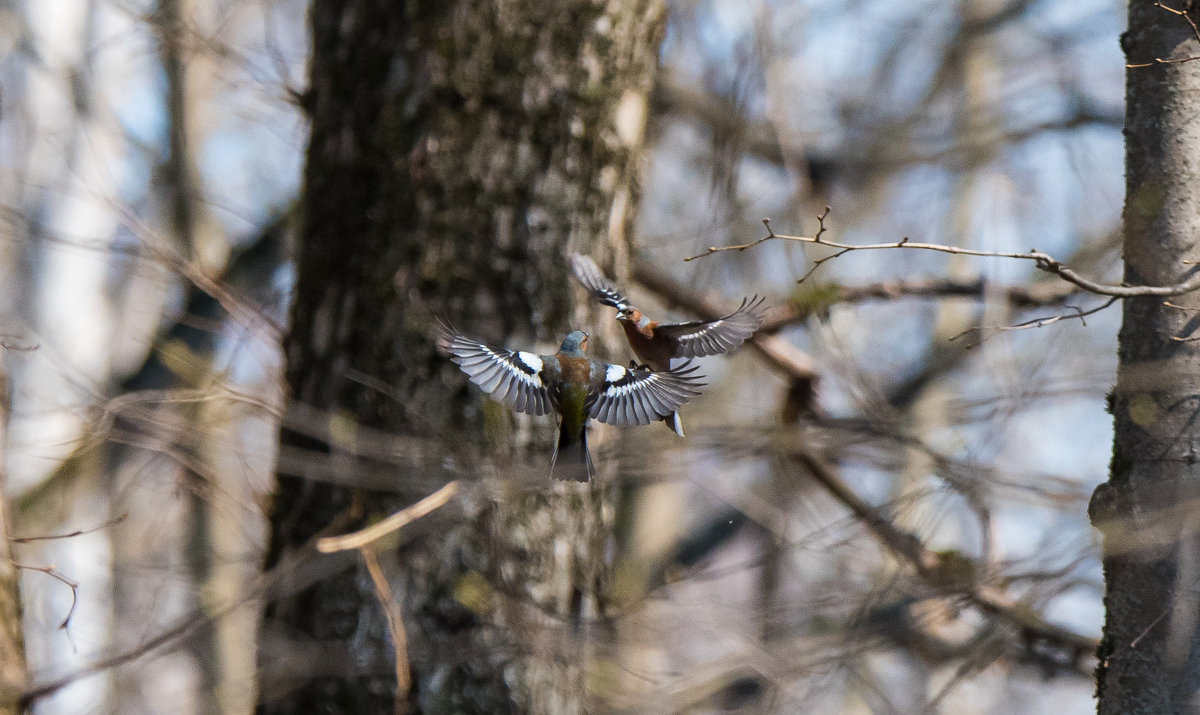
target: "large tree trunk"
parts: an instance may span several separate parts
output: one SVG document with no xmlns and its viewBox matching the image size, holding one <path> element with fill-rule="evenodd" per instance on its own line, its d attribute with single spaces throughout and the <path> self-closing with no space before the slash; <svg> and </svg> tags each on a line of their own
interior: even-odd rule
<svg viewBox="0 0 1200 715">
<path fill-rule="evenodd" d="M 523 347 L 555 347 L 572 321 L 587 315 L 575 305 L 563 255 L 567 248 L 594 252 L 620 269 L 636 204 L 636 169 L 664 12 L 656 0 L 540 3 L 465 2 L 405 4 L 382 0 L 316 0 L 312 9 L 314 51 L 310 92 L 304 98 L 312 117 L 292 324 L 284 345 L 292 400 L 325 412 L 330 444 L 285 427 L 281 437 L 281 465 L 298 455 L 324 480 L 294 478 L 282 465 L 273 509 L 268 567 L 278 564 L 324 528 L 344 531 L 413 501 L 452 477 L 472 481 L 493 457 L 500 477 L 523 481 L 522 489 L 463 501 L 466 518 L 425 530 L 419 542 L 380 557 L 404 612 L 414 684 L 409 704 L 428 712 L 582 711 L 584 648 L 569 623 L 593 608 L 603 573 L 604 520 L 611 518 L 611 494 L 597 485 L 549 484 L 544 453 L 528 460 L 512 455 L 514 421 L 471 389 L 432 345 L 431 317 L 439 314 L 475 336 Z M 259 656 L 264 712 L 383 712 L 392 708 L 395 683 L 384 613 L 360 564 L 268 605 Z M 358 446 L 367 428 L 412 436 L 423 445 L 438 444 L 456 459 L 434 459 L 414 470 L 362 457 Z M 554 429 L 545 418 L 533 423 L 538 445 L 547 445 Z M 301 652 L 318 654 L 307 671 L 295 665 Z M 366 492 L 362 475 L 381 475 Z"/>
<path fill-rule="evenodd" d="M 1169 299 L 1149 297 L 1126 299 L 1119 341 L 1119 380 L 1110 400 L 1116 433 L 1109 481 L 1096 489 L 1090 508 L 1092 522 L 1103 531 L 1107 615 L 1097 674 L 1100 713 L 1179 713 L 1200 710 L 1200 510 L 1200 401 L 1199 295 L 1194 293 Z M 1200 224 L 1200 70 L 1196 62 L 1133 67 L 1127 70 L 1126 159 L 1127 193 L 1124 215 L 1125 282 L 1132 285 L 1170 285 L 1195 272 Z M 1197 55 L 1196 40 L 1184 19 L 1146 2 L 1131 2 L 1124 48 L 1130 64 Z"/>
</svg>

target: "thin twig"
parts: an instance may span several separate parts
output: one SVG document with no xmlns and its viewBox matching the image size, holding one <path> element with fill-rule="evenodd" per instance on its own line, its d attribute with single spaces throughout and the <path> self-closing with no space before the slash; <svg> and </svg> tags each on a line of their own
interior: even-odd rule
<svg viewBox="0 0 1200 715">
<path fill-rule="evenodd" d="M 1154 6 L 1172 14 L 1182 17 L 1190 27 L 1193 35 L 1200 43 L 1200 29 L 1185 10 L 1178 10 L 1165 5 L 1159 1 L 1155 1 Z M 1167 59 L 1156 58 L 1151 62 L 1132 64 L 1126 64 L 1126 69 L 1143 68 L 1156 65 L 1178 64 L 1200 60 L 1200 56 L 1191 56 L 1183 58 Z"/>
<path fill-rule="evenodd" d="M 0 335 L 0 347 L 15 352 L 29 352 L 36 351 L 40 347 L 39 343 L 27 340 L 28 339 L 13 335 Z"/>
<path fill-rule="evenodd" d="M 883 546 L 910 563 L 919 577 L 930 586 L 942 592 L 960 594 L 983 610 L 1000 617 L 1019 628 L 1022 632 L 1038 636 L 1070 648 L 1074 655 L 1094 652 L 1097 646 L 1096 640 L 1045 621 L 1031 608 L 1007 595 L 1003 589 L 973 581 L 980 571 L 973 565 L 969 568 L 928 549 L 918 537 L 896 526 L 877 509 L 862 499 L 821 460 L 805 449 L 794 451 L 791 456 L 805 467 L 817 482 L 856 516 Z M 968 558 L 959 554 L 960 559 Z"/>
<path fill-rule="evenodd" d="M 234 322 L 247 328 L 260 327 L 268 337 L 279 339 L 283 333 L 283 326 L 266 312 L 251 302 L 244 299 L 232 288 L 213 276 L 195 261 L 185 258 L 172 245 L 144 223 L 140 217 L 129 207 L 113 200 L 113 209 L 124 219 L 125 225 L 136 238 L 152 259 L 176 272 L 213 299 L 226 311 Z"/>
<path fill-rule="evenodd" d="M 1200 60 L 1200 56 L 1190 56 L 1188 57 L 1172 59 L 1155 58 L 1152 62 L 1132 64 L 1125 64 L 1126 69 L 1135 69 L 1144 68 L 1156 65 L 1163 65 L 1185 63 Z"/>
<path fill-rule="evenodd" d="M 261 605 L 260 599 L 271 596 L 271 591 L 282 583 L 296 589 L 296 574 L 300 569 L 313 563 L 319 558 L 309 545 L 285 557 L 271 569 L 262 573 L 237 594 L 222 605 L 192 611 L 178 618 L 175 623 L 127 650 L 102 657 L 55 678 L 30 687 L 20 697 L 20 704 L 26 708 L 41 699 L 49 696 L 78 681 L 93 675 L 137 660 L 150 653 L 165 647 L 175 646 L 239 609 L 249 605 L 256 606 Z M 341 516 L 333 524 L 340 523 Z"/>
<path fill-rule="evenodd" d="M 815 260 L 812 268 L 796 282 L 803 282 L 818 268 L 826 262 L 851 252 L 862 250 L 908 249 L 926 250 L 956 255 L 1032 260 L 1038 269 L 1054 275 L 1091 293 L 1122 298 L 1148 296 L 1168 297 L 1188 293 L 1200 287 L 1200 271 L 1194 272 L 1189 278 L 1176 284 L 1163 286 L 1138 286 L 1103 284 L 1080 275 L 1049 254 L 1033 249 L 1026 253 L 975 250 L 948 245 L 910 241 L 907 236 L 895 242 L 851 245 L 821 238 L 826 231 L 825 220 L 829 213 L 829 206 L 818 216 L 819 228 L 814 236 L 776 234 L 770 226 L 770 219 L 762 219 L 769 235 L 753 242 L 723 247 L 709 247 L 707 251 L 684 259 L 689 261 L 726 251 L 742 251 L 773 239 L 813 244 L 835 249 L 833 254 Z"/>
<path fill-rule="evenodd" d="M 812 454 L 803 450 L 792 454 L 834 498 L 848 508 L 867 528 L 883 546 L 913 565 L 918 577 L 937 590 L 962 595 L 985 611 L 993 614 L 1018 627 L 1021 631 L 1068 647 L 1074 656 L 1095 651 L 1096 640 L 1045 621 L 1027 606 L 1009 596 L 1004 590 L 991 585 L 974 583 L 952 561 L 927 548 L 917 536 L 896 526 L 877 509 L 862 499 L 837 475 Z M 634 266 L 634 279 L 673 303 L 680 304 L 702 317 L 717 317 L 720 313 L 711 306 L 705 305 L 694 293 L 675 283 L 651 266 L 640 262 Z M 810 379 L 816 375 L 812 367 L 774 361 L 776 366 L 793 377 Z M 824 240 L 826 210 L 818 218 L 820 225 L 817 235 L 803 240 L 852 250 L 860 248 L 834 244 Z M 905 241 L 897 244 L 882 244 L 874 247 L 932 247 L 932 244 L 909 244 Z M 976 255 L 990 254 L 940 246 L 936 248 Z M 747 249 L 758 243 L 752 243 L 710 251 Z M 770 238 L 789 238 L 774 233 L 765 221 Z M 1086 316 L 1106 305 L 1091 311 L 1080 311 Z M 1026 254 L 1011 254 L 1016 257 L 1029 258 Z M 972 565 L 968 570 L 978 573 L 979 569 Z M 760 334 L 756 341 L 766 337 Z"/>
<path fill-rule="evenodd" d="M 79 583 L 59 573 L 53 565 L 49 566 L 36 566 L 21 564 L 14 561 L 13 564 L 16 568 L 40 572 L 52 577 L 70 587 L 72 598 L 72 603 L 63 621 L 58 625 L 58 629 L 62 630 L 66 629 L 72 617 L 77 605 Z"/>
<path fill-rule="evenodd" d="M 91 533 L 102 530 L 120 523 L 129 517 L 127 512 L 93 527 L 78 530 L 64 534 L 23 537 L 10 537 L 10 541 L 14 543 L 28 543 L 37 541 L 61 539 L 71 538 Z"/>
<path fill-rule="evenodd" d="M 1084 326 L 1086 326 L 1086 317 L 1102 311 L 1114 304 L 1119 298 L 1114 296 L 1097 306 L 1086 310 L 1074 305 L 1065 306 L 1075 311 L 1074 313 L 1067 313 L 1051 316 L 1032 319 L 1012 325 L 983 328 L 972 328 L 950 337 L 950 341 L 957 340 L 965 336 L 977 333 L 990 331 L 994 333 L 1044 327 L 1064 320 L 1079 319 Z"/>
<path fill-rule="evenodd" d="M 359 550 L 373 583 L 376 596 L 384 612 L 392 640 L 395 657 L 395 674 L 396 680 L 394 710 L 399 715 L 407 711 L 407 697 L 411 684 L 411 675 L 407 653 L 407 639 L 400 605 L 394 598 L 374 550 L 369 547 L 364 547 Z"/>
<path fill-rule="evenodd" d="M 875 300 L 893 300 L 901 298 L 983 298 L 994 295 L 997 299 L 1012 307 L 1020 309 L 1061 305 L 1064 301 L 1082 292 L 1076 287 L 1066 282 L 1049 280 L 1036 283 L 1016 285 L 1003 285 L 990 282 L 980 277 L 965 279 L 947 278 L 892 280 L 856 285 L 825 284 L 813 289 L 810 298 L 803 294 L 787 305 L 775 307 L 759 330 L 768 334 L 806 320 L 818 311 L 840 304 L 854 304 Z"/>
<path fill-rule="evenodd" d="M 1140 641 L 1149 634 L 1150 631 L 1168 615 L 1170 608 L 1163 610 L 1139 635 L 1130 642 L 1129 647 L 1133 649 L 1137 648 Z"/>
</svg>

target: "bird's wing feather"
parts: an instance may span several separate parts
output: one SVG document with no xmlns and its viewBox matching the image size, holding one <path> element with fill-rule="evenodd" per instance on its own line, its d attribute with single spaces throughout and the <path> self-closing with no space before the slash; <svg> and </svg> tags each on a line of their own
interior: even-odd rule
<svg viewBox="0 0 1200 715">
<path fill-rule="evenodd" d="M 672 344 L 672 357 L 681 358 L 700 357 L 728 352 L 752 336 L 762 323 L 765 316 L 764 298 L 755 297 L 744 300 L 737 310 L 725 317 L 712 321 L 697 321 L 682 323 L 660 324 L 655 327 L 655 333 L 669 339 Z"/>
<path fill-rule="evenodd" d="M 552 396 L 542 377 L 543 369 L 548 358 L 524 351 L 512 351 L 478 342 L 447 329 L 442 340 L 445 349 L 453 355 L 452 359 L 471 380 L 498 402 L 517 411 L 535 415 L 543 415 L 551 412 Z"/>
<path fill-rule="evenodd" d="M 670 371 L 653 372 L 640 369 L 631 369 L 612 364 L 594 363 L 604 368 L 594 385 L 595 398 L 589 405 L 589 416 L 601 422 L 616 425 L 645 425 L 672 414 L 683 404 L 700 393 L 703 376 L 694 374 L 698 368 L 687 363 Z"/>
<path fill-rule="evenodd" d="M 595 262 L 589 257 L 576 253 L 571 253 L 568 257 L 573 274 L 586 289 L 590 291 L 595 299 L 599 302 L 619 310 L 625 307 L 630 307 L 627 300 L 615 287 Z"/>
</svg>

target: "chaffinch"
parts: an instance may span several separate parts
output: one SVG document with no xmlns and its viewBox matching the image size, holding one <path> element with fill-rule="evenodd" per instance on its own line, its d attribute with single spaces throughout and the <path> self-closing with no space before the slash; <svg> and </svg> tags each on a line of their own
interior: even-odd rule
<svg viewBox="0 0 1200 715">
<path fill-rule="evenodd" d="M 572 252 L 569 259 L 573 273 L 583 286 L 601 303 L 618 309 L 616 318 L 621 324 L 630 347 L 642 364 L 654 371 L 666 371 L 670 369 L 672 359 L 701 357 L 729 352 L 751 337 L 762 323 L 765 316 L 764 298 L 754 297 L 743 300 L 738 309 L 727 316 L 711 321 L 695 321 L 679 323 L 661 323 L 651 320 L 630 303 L 614 286 L 591 258 Z M 684 436 L 681 419 L 673 412 L 662 419 L 679 436 Z"/>
<path fill-rule="evenodd" d="M 439 342 L 471 380 L 498 402 L 519 412 L 542 416 L 554 410 L 560 417 L 559 437 L 551 461 L 551 475 L 561 479 L 588 481 L 593 470 L 586 443 L 586 426 L 589 418 L 613 425 L 645 425 L 671 414 L 686 401 L 699 394 L 703 376 L 695 374 L 698 368 L 687 363 L 673 370 L 656 372 L 619 366 L 588 358 L 585 353 L 588 333 L 577 330 L 568 333 L 555 355 L 544 355 L 495 347 L 470 339 L 442 324 Z M 561 454 L 564 468 L 557 475 L 554 468 Z"/>
</svg>

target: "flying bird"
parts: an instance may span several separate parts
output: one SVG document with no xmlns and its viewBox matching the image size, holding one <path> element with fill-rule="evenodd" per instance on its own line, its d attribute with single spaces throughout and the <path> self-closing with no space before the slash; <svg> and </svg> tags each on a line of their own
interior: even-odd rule
<svg viewBox="0 0 1200 715">
<path fill-rule="evenodd" d="M 686 363 L 673 370 L 659 371 L 625 367 L 590 359 L 585 352 L 589 333 L 577 330 L 568 333 L 555 355 L 544 355 L 495 347 L 464 336 L 443 324 L 439 342 L 469 379 L 495 400 L 516 411 L 538 416 L 554 412 L 560 416 L 559 437 L 550 463 L 551 475 L 561 479 L 587 481 L 594 471 L 586 442 L 586 428 L 589 418 L 613 425 L 645 425 L 674 413 L 683 403 L 699 394 L 703 376 L 695 374 L 698 367 Z M 556 474 L 555 467 L 561 458 L 561 471 Z"/>
<path fill-rule="evenodd" d="M 743 300 L 739 308 L 727 316 L 711 321 L 695 321 L 679 323 L 659 323 L 647 317 L 624 297 L 590 257 L 571 252 L 569 260 L 574 275 L 599 303 L 618 309 L 616 319 L 621 323 L 628 343 L 641 364 L 656 372 L 670 370 L 672 359 L 701 357 L 729 352 L 751 337 L 763 322 L 765 316 L 764 299 L 757 296 Z M 664 416 L 663 421 L 679 436 L 684 436 L 682 424 L 677 412 Z"/>
</svg>

